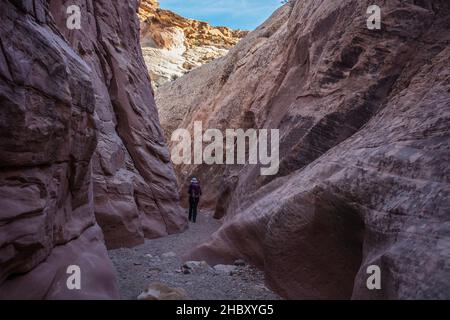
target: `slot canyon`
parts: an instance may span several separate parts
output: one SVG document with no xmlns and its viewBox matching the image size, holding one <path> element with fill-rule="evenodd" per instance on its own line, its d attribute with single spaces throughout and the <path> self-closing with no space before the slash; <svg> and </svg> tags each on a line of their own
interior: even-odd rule
<svg viewBox="0 0 450 320">
<path fill-rule="evenodd" d="M 0 299 L 267 299 L 450 299 L 450 1 L 290 0 L 254 30 L 238 30 L 188 18 L 164 8 L 155 0 L 3 0 L 0 5 L 0 272 Z M 261 175 L 262 164 L 172 164 L 173 134 L 179 128 L 192 131 L 199 120 L 205 130 L 279 130 L 279 169 L 276 175 Z M 190 181 L 194 176 L 202 183 L 198 223 L 188 221 Z M 381 30 L 367 29 L 367 8 L 376 3 L 383 9 Z M 80 266 L 82 290 L 68 290 L 66 269 L 71 265 Z M 382 272 L 382 286 L 378 291 L 367 288 L 368 267 L 376 265 Z M 67 9 L 71 4 L 81 8 L 81 30 L 67 28 Z M 155 298 L 151 290 L 162 293 Z"/>
</svg>

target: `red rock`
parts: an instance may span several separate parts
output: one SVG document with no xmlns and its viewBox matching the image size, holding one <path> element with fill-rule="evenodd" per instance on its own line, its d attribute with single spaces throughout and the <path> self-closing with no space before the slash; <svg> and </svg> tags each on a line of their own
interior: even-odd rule
<svg viewBox="0 0 450 320">
<path fill-rule="evenodd" d="M 151 79 L 153 87 L 156 89 L 165 83 L 173 80 L 198 67 L 223 56 L 246 35 L 249 31 L 235 30 L 224 27 L 215 27 L 206 22 L 189 19 L 168 10 L 161 9 L 157 0 L 141 0 L 138 13 L 141 23 L 141 46 Z"/>
<path fill-rule="evenodd" d="M 113 267 L 107 255 L 102 232 L 109 248 L 129 246 L 144 242 L 144 238 L 157 237 L 184 230 L 188 224 L 178 203 L 177 185 L 159 122 L 150 84 L 139 46 L 139 23 L 136 13 L 138 2 L 37 0 L 33 1 L 7 1 L 0 3 L 0 205 L 3 209 L 0 213 L 0 299 L 96 299 L 119 298 Z M 79 3 L 82 10 L 82 29 L 69 31 L 66 27 L 66 7 Z M 82 290 L 69 291 L 66 285 L 68 265 L 77 265 L 81 268 Z"/>
<path fill-rule="evenodd" d="M 82 32 L 71 31 L 65 27 L 67 17 L 66 6 L 78 3 L 73 1 L 52 0 L 50 7 L 52 13 L 59 28 L 71 44 L 93 70 L 92 77 L 96 92 L 95 113 L 99 142 L 93 159 L 94 198 L 96 218 L 102 228 L 108 248 L 115 248 L 140 244 L 147 238 L 155 238 L 182 231 L 187 227 L 187 220 L 178 203 L 177 184 L 159 121 L 150 83 L 139 44 L 139 20 L 136 13 L 138 9 L 136 1 L 127 2 L 104 0 L 95 1 L 89 0 L 82 10 Z"/>
<path fill-rule="evenodd" d="M 200 68 L 158 90 L 157 101 L 165 130 L 180 127 L 190 129 L 194 121 L 203 120 L 204 128 L 279 128 L 281 136 L 281 163 L 279 175 L 269 178 L 260 177 L 258 166 L 181 166 L 176 169 L 182 182 L 194 174 L 201 179 L 206 204 L 216 209 L 216 218 L 224 218 L 224 224 L 208 243 L 202 245 L 189 255 L 188 260 L 206 260 L 209 264 L 230 263 L 240 257 L 264 270 L 270 286 L 286 298 L 357 299 L 389 299 L 450 298 L 450 226 L 448 222 L 450 202 L 450 107 L 449 83 L 450 75 L 450 6 L 448 1 L 409 2 L 389 1 L 382 5 L 382 31 L 371 31 L 366 28 L 368 1 L 349 2 L 305 0 L 279 9 L 270 19 L 240 42 L 227 57 Z M 382 273 L 382 290 L 369 291 L 366 286 L 367 268 L 370 264 L 380 266 Z"/>
<path fill-rule="evenodd" d="M 68 45 L 58 32 L 42 1 L 3 1 L 0 6 L 0 133 L 0 206 L 2 210 L 0 214 L 0 299 L 63 299 L 119 298 L 112 265 L 107 255 L 101 231 L 97 225 L 94 214 L 90 160 L 96 146 L 96 133 L 93 114 L 95 103 L 95 93 L 90 76 L 91 69 Z M 81 266 L 83 291 L 69 291 L 66 285 L 67 276 L 65 272 L 70 264 Z"/>
</svg>

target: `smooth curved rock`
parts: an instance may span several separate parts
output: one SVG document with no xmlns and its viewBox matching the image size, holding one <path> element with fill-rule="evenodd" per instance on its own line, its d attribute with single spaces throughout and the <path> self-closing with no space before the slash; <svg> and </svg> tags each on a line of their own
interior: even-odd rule
<svg viewBox="0 0 450 320">
<path fill-rule="evenodd" d="M 367 11 L 370 1 L 328 1 L 304 0 L 282 7 L 265 23 L 245 38 L 224 58 L 197 69 L 157 91 L 157 100 L 163 126 L 169 132 L 178 127 L 191 129 L 194 121 L 203 121 L 203 128 L 279 128 L 281 138 L 281 162 L 279 175 L 272 177 L 261 177 L 258 166 L 180 166 L 176 168 L 181 182 L 194 175 L 200 178 L 206 204 L 216 209 L 216 217 L 224 219 L 224 224 L 211 240 L 192 252 L 189 259 L 228 264 L 241 257 L 264 270 L 270 286 L 286 298 L 357 299 L 450 299 L 450 226 L 448 222 L 450 203 L 450 130 L 450 45 L 450 4 L 446 1 L 389 1 L 382 5 L 382 31 L 371 31 L 366 28 Z M 378 264 L 382 273 L 382 289 L 370 291 L 366 286 L 367 267 Z"/>
<path fill-rule="evenodd" d="M 0 215 L 0 299 L 114 299 L 119 297 L 115 276 L 104 242 L 111 248 L 136 245 L 148 238 L 158 237 L 185 230 L 188 223 L 178 203 L 177 185 L 158 118 L 150 83 L 139 45 L 139 21 L 136 13 L 139 2 L 100 0 L 91 1 L 35 0 L 7 1 L 0 3 L 0 204 L 3 209 Z M 66 25 L 68 5 L 79 5 L 82 19 L 81 30 L 69 30 Z M 70 265 L 80 266 L 82 290 L 69 290 L 65 283 L 69 276 L 66 272 Z"/>
<path fill-rule="evenodd" d="M 113 299 L 119 297 L 115 276 L 105 248 L 102 233 L 95 220 L 94 213 L 90 160 L 96 147 L 96 134 L 94 118 L 95 94 L 89 66 L 73 51 L 61 36 L 48 13 L 46 1 L 1 1 L 0 17 L 0 208 L 0 299 Z M 65 283 L 68 277 L 67 268 L 71 265 L 77 265 L 81 268 L 82 290 L 69 291 Z"/>
<path fill-rule="evenodd" d="M 92 69 L 92 76 L 96 94 L 95 107 L 95 118 L 98 129 L 98 144 L 93 160 L 94 199 L 96 219 L 102 228 L 108 248 L 116 248 L 140 244 L 147 238 L 155 238 L 183 231 L 187 226 L 187 219 L 179 205 L 178 187 L 160 125 L 151 87 L 139 43 L 139 20 L 137 16 L 138 1 L 85 0 L 52 0 L 49 6 L 59 28 L 71 44 Z M 77 32 L 65 28 L 67 15 L 66 8 L 74 4 L 80 5 L 82 17 L 82 29 Z"/>
</svg>

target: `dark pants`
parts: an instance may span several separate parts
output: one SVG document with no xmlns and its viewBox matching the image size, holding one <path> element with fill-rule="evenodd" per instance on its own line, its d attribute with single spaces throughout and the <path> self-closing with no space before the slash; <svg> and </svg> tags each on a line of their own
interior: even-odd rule
<svg viewBox="0 0 450 320">
<path fill-rule="evenodd" d="M 197 214 L 197 210 L 199 202 L 199 198 L 195 198 L 191 197 L 189 199 L 189 221 L 193 221 L 194 223 L 196 222 Z"/>
</svg>

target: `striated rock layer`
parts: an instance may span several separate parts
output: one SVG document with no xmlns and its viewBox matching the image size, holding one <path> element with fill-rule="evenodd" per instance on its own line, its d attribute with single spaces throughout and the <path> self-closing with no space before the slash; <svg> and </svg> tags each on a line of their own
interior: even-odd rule
<svg viewBox="0 0 450 320">
<path fill-rule="evenodd" d="M 450 298 L 450 179 L 450 4 L 446 1 L 392 1 L 380 3 L 382 10 L 382 30 L 367 30 L 366 11 L 371 1 L 329 1 L 303 0 L 282 7 L 270 19 L 240 42 L 226 57 L 198 69 L 158 90 L 157 101 L 163 126 L 169 135 L 177 127 L 192 129 L 194 121 L 202 120 L 205 128 L 280 128 L 280 172 L 275 177 L 261 177 L 259 166 L 181 166 L 177 168 L 181 182 L 195 174 L 202 181 L 206 204 L 214 207 L 216 218 L 224 218 L 224 224 L 208 243 L 202 245 L 191 253 L 189 258 L 195 260 L 207 259 L 211 263 L 227 263 L 242 257 L 263 269 L 271 287 L 286 298 L 399 299 Z M 370 291 L 366 288 L 367 269 L 371 264 L 381 267 L 382 289 Z"/>
<path fill-rule="evenodd" d="M 0 299 L 94 299 L 119 298 L 114 272 L 106 251 L 105 242 L 111 248 L 134 245 L 143 242 L 145 238 L 153 238 L 184 230 L 187 224 L 178 202 L 177 185 L 159 122 L 149 80 L 139 44 L 139 20 L 136 16 L 138 1 L 85 0 L 75 1 L 52 0 L 8 1 L 0 3 L 0 204 L 2 208 L 0 215 Z M 79 5 L 82 19 L 81 30 L 69 30 L 66 26 L 68 5 Z M 66 272 L 69 265 L 78 265 L 81 270 L 81 290 L 68 290 L 66 283 L 69 276 Z"/>
<path fill-rule="evenodd" d="M 186 219 L 178 203 L 177 183 L 166 146 L 164 136 L 159 124 L 158 116 L 149 80 L 139 44 L 139 21 L 137 17 L 137 1 L 85 0 L 51 0 L 51 10 L 57 24 L 72 46 L 91 67 L 95 93 L 95 118 L 98 130 L 98 144 L 93 160 L 94 201 L 96 218 L 102 228 L 108 248 L 115 248 L 140 244 L 147 238 L 155 238 L 182 231 L 187 227 Z M 66 29 L 66 7 L 77 3 L 82 9 L 82 32 Z"/>
<path fill-rule="evenodd" d="M 49 15 L 44 1 L 3 1 L 0 6 L 0 156 L 0 291 L 0 299 L 97 299 L 118 298 L 118 291 L 112 266 L 108 258 L 101 231 L 95 220 L 94 211 L 90 160 L 96 146 L 96 134 L 94 117 L 95 95 L 90 68 L 69 46 L 61 36 Z M 66 285 L 67 276 L 66 271 L 69 265 L 78 265 L 82 271 L 81 290 L 69 291 Z"/>
<path fill-rule="evenodd" d="M 138 12 L 141 22 L 141 40 L 143 53 L 154 87 L 158 88 L 166 82 L 170 82 L 196 68 L 213 60 L 223 56 L 246 35 L 248 31 L 235 30 L 225 27 L 214 27 L 205 22 L 185 18 L 168 10 L 160 9 L 158 0 L 142 0 Z"/>
</svg>

